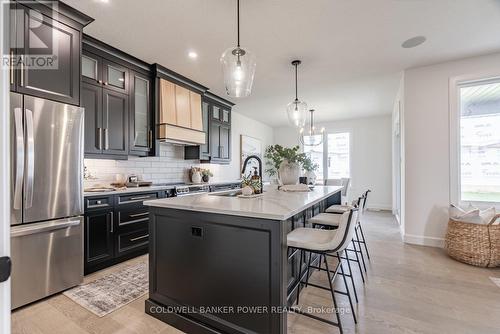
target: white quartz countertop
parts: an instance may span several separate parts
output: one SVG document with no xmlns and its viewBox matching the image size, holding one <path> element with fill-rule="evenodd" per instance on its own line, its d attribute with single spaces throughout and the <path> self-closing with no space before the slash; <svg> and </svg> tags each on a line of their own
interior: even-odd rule
<svg viewBox="0 0 500 334">
<path fill-rule="evenodd" d="M 317 186 L 309 192 L 285 192 L 270 187 L 266 188 L 263 196 L 255 198 L 245 198 L 218 196 L 213 193 L 188 196 L 145 201 L 144 205 L 161 208 L 179 209 L 192 211 L 214 213 L 239 216 L 280 220 L 285 220 L 336 193 L 341 191 L 342 187 L 338 186 Z"/>
</svg>

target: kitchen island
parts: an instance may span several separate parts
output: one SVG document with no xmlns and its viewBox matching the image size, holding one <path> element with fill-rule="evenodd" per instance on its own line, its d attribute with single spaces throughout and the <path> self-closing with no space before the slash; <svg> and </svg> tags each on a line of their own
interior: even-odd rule
<svg viewBox="0 0 500 334">
<path fill-rule="evenodd" d="M 287 333 L 286 321 L 287 315 L 285 308 L 289 303 L 287 298 L 298 276 L 299 258 L 287 254 L 286 236 L 293 228 L 306 226 L 308 218 L 324 211 L 327 206 L 340 203 L 340 186 L 317 186 L 309 192 L 286 192 L 267 188 L 262 197 L 249 199 L 236 197 L 230 192 L 161 199 L 144 202 L 150 208 L 149 245 L 149 298 L 146 302 L 146 313 L 188 333 Z"/>
</svg>

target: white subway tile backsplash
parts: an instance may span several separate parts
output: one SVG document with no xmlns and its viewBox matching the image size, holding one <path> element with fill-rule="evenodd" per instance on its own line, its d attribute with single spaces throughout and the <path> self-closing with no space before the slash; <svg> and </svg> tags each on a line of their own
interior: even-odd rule
<svg viewBox="0 0 500 334">
<path fill-rule="evenodd" d="M 155 183 L 163 183 L 188 182 L 188 170 L 193 166 L 198 166 L 201 164 L 196 160 L 184 160 L 184 147 L 170 144 L 160 144 L 160 156 L 154 157 L 129 157 L 129 160 L 88 159 L 85 159 L 85 165 L 90 172 L 97 179 L 90 181 L 86 181 L 86 185 L 99 183 L 106 184 L 115 181 L 115 174 L 124 174 L 127 176 L 133 174 L 137 175 L 143 179 Z M 204 165 L 205 168 L 209 167 L 216 174 L 217 165 L 210 166 Z"/>
</svg>

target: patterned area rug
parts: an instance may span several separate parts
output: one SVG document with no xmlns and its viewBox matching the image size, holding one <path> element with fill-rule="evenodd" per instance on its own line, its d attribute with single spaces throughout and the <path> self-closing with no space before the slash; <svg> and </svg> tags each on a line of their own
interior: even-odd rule
<svg viewBox="0 0 500 334">
<path fill-rule="evenodd" d="M 500 288 L 500 278 L 492 277 L 489 278 Z"/>
<path fill-rule="evenodd" d="M 141 263 L 128 267 L 120 271 L 98 279 L 89 283 L 78 286 L 65 292 L 64 295 L 98 316 L 102 317 L 135 300 L 148 292 L 148 265 L 146 261 Z"/>
</svg>

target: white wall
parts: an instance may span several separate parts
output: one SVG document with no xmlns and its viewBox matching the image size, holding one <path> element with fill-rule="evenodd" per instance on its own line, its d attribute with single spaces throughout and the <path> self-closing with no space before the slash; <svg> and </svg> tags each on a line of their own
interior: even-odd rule
<svg viewBox="0 0 500 334">
<path fill-rule="evenodd" d="M 237 112 L 238 108 L 237 105 L 233 108 L 232 117 L 232 128 L 231 126 L 232 146 L 231 148 L 232 156 L 231 164 L 227 166 L 220 166 L 220 174 L 233 179 L 237 178 L 239 179 L 241 175 L 240 146 L 240 135 L 245 135 L 260 139 L 262 143 L 262 152 L 264 153 L 266 147 L 273 144 L 274 138 L 274 133 L 273 128 L 263 123 L 247 117 Z M 269 179 L 269 176 L 264 176 L 265 181 Z"/>
<path fill-rule="evenodd" d="M 500 53 L 488 55 L 470 58 L 407 70 L 404 75 L 404 89 L 405 173 L 405 224 L 404 237 L 406 242 L 436 246 L 442 246 L 446 230 L 448 218 L 447 208 L 450 202 L 450 170 L 449 117 L 449 82 L 455 77 L 483 77 L 500 76 Z"/>
<path fill-rule="evenodd" d="M 364 191 L 368 188 L 372 190 L 367 206 L 372 208 L 392 210 L 392 171 L 391 114 L 381 116 L 339 121 L 327 123 L 318 124 L 317 128 L 325 127 L 326 133 L 347 131 L 351 133 L 351 182 L 350 197 L 353 198 Z M 274 133 L 275 143 L 290 147 L 299 144 L 297 132 L 291 127 L 274 128 Z"/>
<path fill-rule="evenodd" d="M 262 123 L 249 118 L 234 111 L 232 112 L 231 145 L 231 154 L 232 157 L 230 165 L 206 164 L 201 164 L 196 160 L 184 160 L 184 147 L 170 144 L 160 144 L 160 156 L 156 157 L 134 157 L 130 156 L 128 160 L 85 159 L 85 165 L 89 170 L 97 179 L 93 181 L 85 181 L 86 187 L 96 183 L 107 184 L 113 181 L 117 173 L 122 173 L 127 175 L 134 174 L 139 175 L 145 180 L 151 181 L 155 183 L 165 183 L 188 182 L 188 169 L 192 166 L 200 166 L 204 168 L 210 168 L 214 175 L 211 181 L 232 181 L 240 179 L 240 135 L 245 134 L 256 138 L 260 138 L 262 142 L 262 150 L 273 142 L 273 129 Z M 233 110 L 237 110 L 236 106 Z"/>
</svg>

